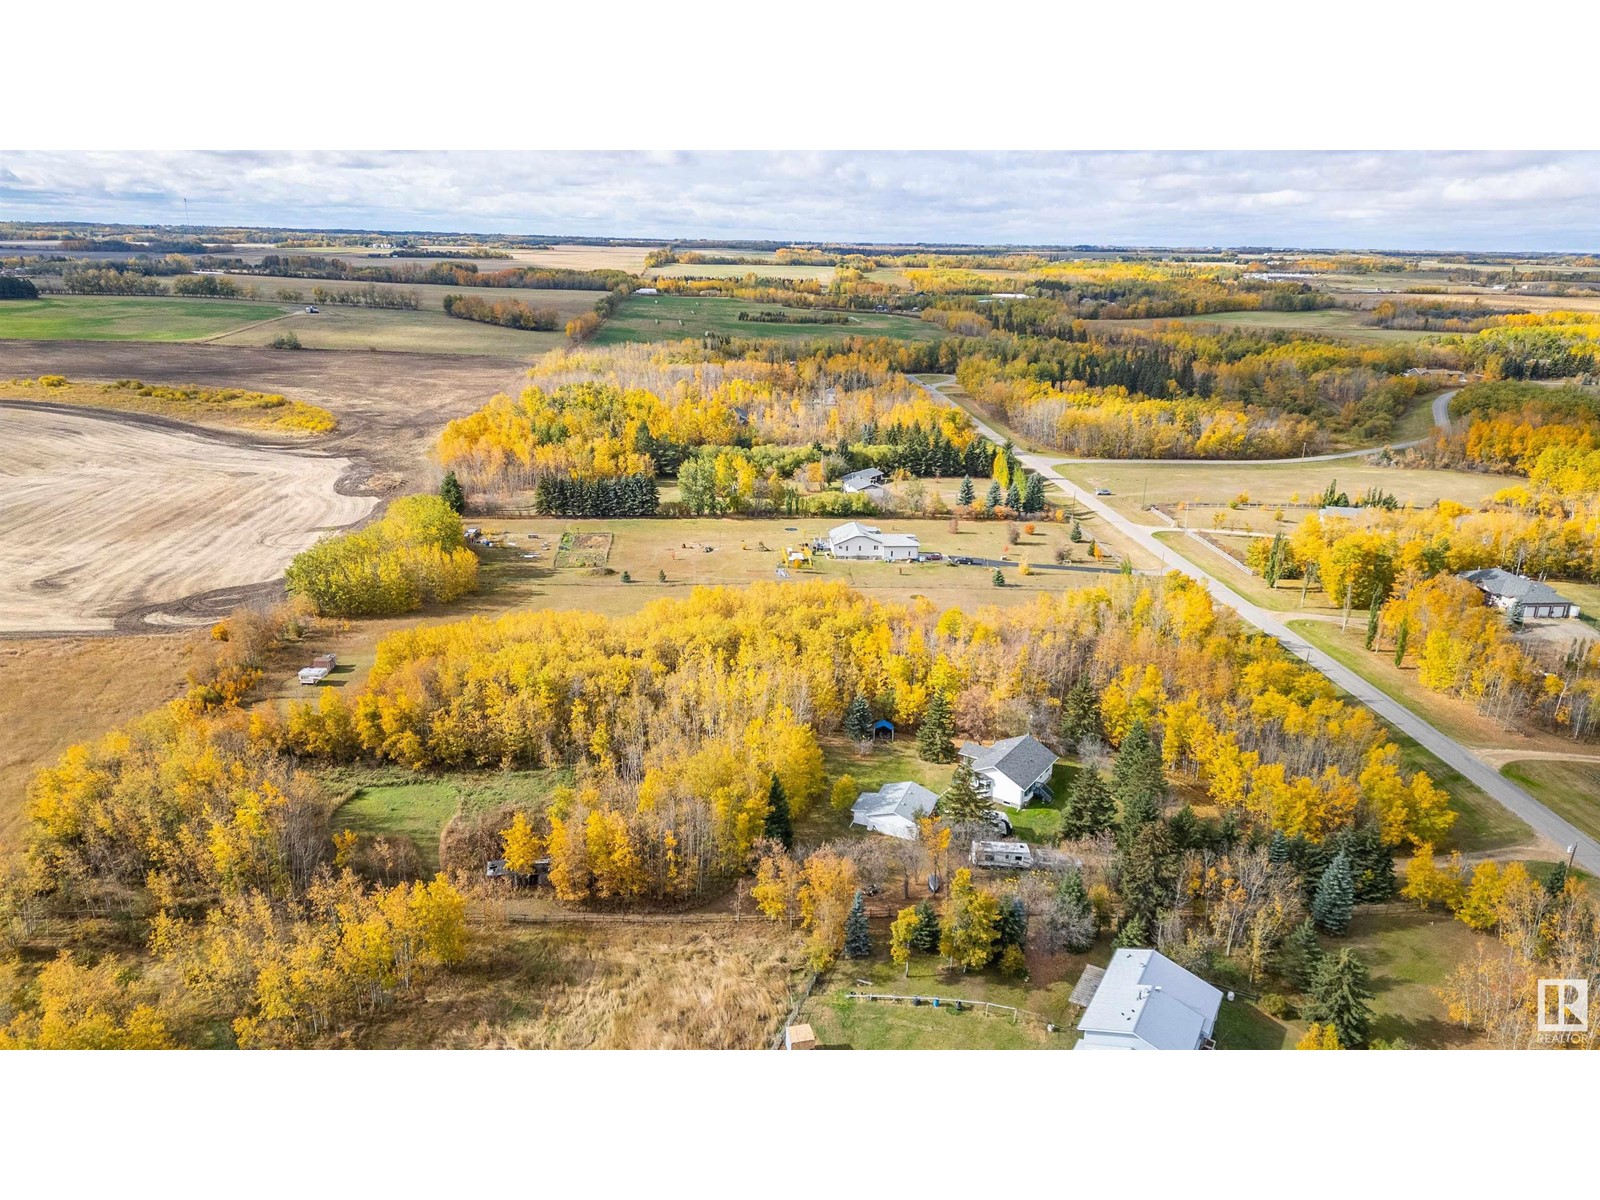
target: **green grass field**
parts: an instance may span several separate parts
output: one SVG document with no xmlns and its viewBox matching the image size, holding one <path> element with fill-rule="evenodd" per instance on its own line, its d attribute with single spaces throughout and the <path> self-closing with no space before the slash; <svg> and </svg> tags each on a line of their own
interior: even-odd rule
<svg viewBox="0 0 1600 1200">
<path fill-rule="evenodd" d="M 825 340 L 851 336 L 884 337 L 913 341 L 936 340 L 944 331 L 916 318 L 876 313 L 852 313 L 848 324 L 795 324 L 740 322 L 737 317 L 740 311 L 772 311 L 779 306 L 731 298 L 660 295 L 630 297 L 604 325 L 594 340 L 599 345 L 701 338 L 707 332 L 729 337 L 799 341 Z"/>
<path fill-rule="evenodd" d="M 537 811 L 557 784 L 572 781 L 570 772 L 563 770 L 518 771 L 488 774 L 463 774 L 434 777 L 416 776 L 396 768 L 371 770 L 337 770 L 326 773 L 330 785 L 348 788 L 348 796 L 335 811 L 332 827 L 370 837 L 385 836 L 410 838 L 427 873 L 438 870 L 440 833 L 456 812 L 472 813 L 514 803 Z"/>
<path fill-rule="evenodd" d="M 1361 324 L 1360 313 L 1350 309 L 1335 308 L 1298 312 L 1254 311 L 1209 314 L 1176 318 L 1176 323 L 1187 325 L 1277 329 L 1298 333 L 1323 335 L 1358 341 L 1380 343 L 1416 340 L 1426 335 L 1421 331 L 1393 330 Z M 1147 325 L 1151 322 L 1093 321 L 1090 325 L 1105 326 Z"/>
<path fill-rule="evenodd" d="M 1589 835 L 1600 838 L 1600 763 L 1571 761 L 1530 759 L 1508 763 L 1501 773 L 1525 788 L 1549 808 Z"/>
<path fill-rule="evenodd" d="M 462 287 L 439 284 L 407 284 L 378 282 L 371 285 L 381 293 L 397 292 L 418 294 L 420 310 L 442 312 L 443 297 L 451 294 L 477 297 L 490 302 L 516 300 L 535 308 L 555 309 L 563 319 L 594 310 L 595 302 L 607 293 L 586 290 L 477 287 Z M 302 305 L 313 303 L 313 290 L 319 287 L 331 290 L 364 290 L 368 285 L 364 282 L 229 273 L 223 276 L 243 288 L 255 289 L 252 299 L 280 302 L 279 290 L 295 294 L 283 303 Z"/>
<path fill-rule="evenodd" d="M 257 322 L 274 320 L 289 311 L 285 304 L 170 297 L 49 296 L 33 301 L 8 301 L 0 304 L 0 338 L 34 340 L 102 340 L 176 342 L 200 340 L 217 336 Z M 262 339 L 270 342 L 273 333 Z"/>
<path fill-rule="evenodd" d="M 567 343 L 563 333 L 523 331 L 449 317 L 441 311 L 375 309 L 322 305 L 316 315 L 294 309 L 281 320 L 232 333 L 216 340 L 221 345 L 264 346 L 288 331 L 294 333 L 304 349 L 393 351 L 422 353 L 501 355 L 531 357 Z"/>
<path fill-rule="evenodd" d="M 803 1006 L 798 1020 L 812 1024 L 822 1047 L 846 1049 L 1070 1049 L 1078 1039 L 1075 1025 L 1082 1013 L 1067 1000 L 1086 963 L 1104 965 L 1112 954 L 1106 938 L 1086 955 L 1029 955 L 1033 976 L 1026 980 L 1011 979 L 993 971 L 966 973 L 946 968 L 937 956 L 913 955 L 908 976 L 888 958 L 888 920 L 880 918 L 872 922 L 873 957 L 842 962 Z M 850 1000 L 846 992 L 935 996 L 1013 1006 L 1029 1013 L 1014 1019 L 1007 1013 L 897 1002 Z M 1047 1032 L 1046 1023 L 1057 1024 L 1058 1032 Z"/>
</svg>

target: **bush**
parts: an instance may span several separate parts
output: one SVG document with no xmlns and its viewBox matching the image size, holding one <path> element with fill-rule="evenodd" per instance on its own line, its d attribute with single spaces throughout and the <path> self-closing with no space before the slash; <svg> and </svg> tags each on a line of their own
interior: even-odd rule
<svg viewBox="0 0 1600 1200">
<path fill-rule="evenodd" d="M 1281 1020 L 1291 1018 L 1292 1008 L 1288 998 L 1278 992 L 1262 994 L 1257 1006 L 1265 1013 L 1273 1018 Z"/>
<path fill-rule="evenodd" d="M 303 348 L 299 338 L 292 332 L 286 332 L 273 339 L 269 344 L 269 348 L 281 350 L 298 350 Z"/>
</svg>

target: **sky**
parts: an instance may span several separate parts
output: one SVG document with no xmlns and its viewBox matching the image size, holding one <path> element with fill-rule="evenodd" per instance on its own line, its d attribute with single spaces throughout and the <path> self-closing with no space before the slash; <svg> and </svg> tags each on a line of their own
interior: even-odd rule
<svg viewBox="0 0 1600 1200">
<path fill-rule="evenodd" d="M 0 220 L 60 220 L 170 224 L 202 224 L 659 238 L 1066 245 L 1259 246 L 1416 250 L 1594 251 L 1600 248 L 1600 152 L 768 152 L 330 152 L 0 152 Z"/>
</svg>

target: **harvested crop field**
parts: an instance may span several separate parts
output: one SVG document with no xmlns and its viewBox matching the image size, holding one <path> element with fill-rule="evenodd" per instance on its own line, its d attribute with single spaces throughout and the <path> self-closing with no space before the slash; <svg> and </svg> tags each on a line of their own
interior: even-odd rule
<svg viewBox="0 0 1600 1200">
<path fill-rule="evenodd" d="M 273 582 L 291 557 L 331 530 L 359 521 L 375 507 L 375 498 L 343 494 L 335 487 L 351 467 L 350 459 L 261 443 L 235 435 L 206 433 L 154 417 L 50 409 L 27 402 L 4 406 L 7 452 L 0 469 L 0 633 L 100 631 L 191 623 L 221 614 L 249 588 Z"/>
<path fill-rule="evenodd" d="M 350 457 L 364 478 L 365 489 L 383 495 L 436 488 L 440 473 L 428 456 L 440 430 L 450 420 L 476 410 L 498 391 L 519 392 L 527 360 L 517 357 L 304 351 L 296 352 L 237 346 L 124 342 L 0 342 L 0 378 L 61 374 L 72 380 L 110 382 L 128 378 L 163 384 L 188 384 L 276 393 L 327 409 L 339 420 L 338 432 L 317 444 L 322 450 Z"/>
</svg>

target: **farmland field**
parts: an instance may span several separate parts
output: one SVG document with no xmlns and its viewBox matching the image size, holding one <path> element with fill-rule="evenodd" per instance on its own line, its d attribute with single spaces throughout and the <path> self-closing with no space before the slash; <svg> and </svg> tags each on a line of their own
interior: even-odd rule
<svg viewBox="0 0 1600 1200">
<path fill-rule="evenodd" d="M 1354 497 L 1375 486 L 1393 494 L 1401 504 L 1427 508 L 1439 499 L 1449 499 L 1475 506 L 1514 481 L 1510 477 L 1480 473 L 1373 466 L 1358 458 L 1331 461 L 1261 465 L 1217 465 L 1202 461 L 1158 464 L 1131 460 L 1061 464 L 1059 472 L 1081 486 L 1112 489 L 1104 501 L 1134 522 L 1159 527 L 1167 525 L 1142 506 L 1189 504 L 1189 526 L 1210 529 L 1210 515 L 1218 509 L 1192 506 L 1225 504 L 1243 492 L 1256 507 L 1246 510 L 1221 509 L 1235 527 L 1271 528 L 1270 511 L 1278 505 L 1315 502 L 1330 482 Z M 1290 510 L 1290 522 L 1297 522 L 1305 513 Z M 1265 524 L 1248 518 L 1252 513 L 1265 517 Z"/>
<path fill-rule="evenodd" d="M 441 311 L 377 309 L 328 305 L 311 315 L 298 308 L 274 323 L 243 329 L 215 340 L 223 346 L 266 346 L 285 332 L 292 332 L 306 349 L 392 351 L 422 353 L 532 357 L 566 343 L 562 333 L 519 330 L 448 317 Z"/>
<path fill-rule="evenodd" d="M 257 322 L 274 320 L 289 311 L 285 304 L 194 298 L 164 297 L 52 296 L 32 301 L 13 301 L 0 305 L 0 339 L 53 340 L 119 340 L 175 342 L 208 339 Z"/>
<path fill-rule="evenodd" d="M 1262 310 L 1214 313 L 1168 319 L 1173 323 L 1192 326 L 1213 326 L 1255 329 L 1279 329 L 1299 333 L 1331 336 L 1378 343 L 1417 340 L 1427 335 L 1421 331 L 1387 329 L 1361 324 L 1361 313 L 1350 309 L 1334 308 L 1297 312 L 1285 312 Z M 1131 325 L 1146 326 L 1169 322 L 1096 320 L 1087 323 L 1101 330 Z"/>
<path fill-rule="evenodd" d="M 594 340 L 599 345 L 699 338 L 707 332 L 727 337 L 781 339 L 799 341 L 828 340 L 850 336 L 883 337 L 915 341 L 934 340 L 943 335 L 941 328 L 915 318 L 879 313 L 851 313 L 848 324 L 790 324 L 737 321 L 740 311 L 772 311 L 778 306 L 725 297 L 635 296 L 624 302 L 616 316 L 608 320 Z M 789 310 L 803 314 L 811 310 Z"/>
<path fill-rule="evenodd" d="M 530 307 L 555 309 L 563 319 L 593 310 L 596 301 L 607 293 L 593 290 L 480 287 L 466 287 L 437 284 L 373 283 L 246 274 L 225 274 L 225 278 L 244 288 L 254 288 L 256 299 L 278 301 L 276 293 L 281 289 L 296 293 L 299 299 L 283 302 L 301 305 L 313 302 L 312 291 L 319 287 L 331 290 L 363 290 L 370 285 L 380 293 L 416 293 L 422 307 L 418 310 L 391 310 L 404 311 L 442 312 L 443 296 L 454 294 L 474 296 L 491 302 L 513 300 L 521 301 Z M 351 307 L 327 304 L 322 309 Z"/>
<path fill-rule="evenodd" d="M 523 384 L 523 358 L 458 355 L 339 353 L 310 350 L 284 352 L 255 347 L 122 341 L 46 342 L 0 341 L 0 379 L 60 374 L 77 383 L 139 379 L 151 383 L 190 383 L 209 388 L 234 388 L 281 394 L 333 412 L 339 430 L 323 446 L 356 460 L 365 490 L 387 495 L 403 490 L 430 490 L 438 484 L 439 469 L 429 457 L 439 429 L 450 420 L 475 410 L 497 391 L 515 391 Z"/>
<path fill-rule="evenodd" d="M 202 433 L 151 417 L 106 418 L 18 407 L 6 411 L 8 452 L 0 468 L 7 480 L 0 501 L 0 632 L 107 630 L 132 609 L 151 608 L 155 623 L 203 619 L 217 611 L 205 603 L 188 618 L 164 610 L 198 594 L 271 583 L 294 554 L 315 542 L 324 532 L 358 521 L 374 507 L 374 498 L 338 494 L 335 485 L 351 464 L 344 458 L 254 445 L 242 438 Z"/>
<path fill-rule="evenodd" d="M 653 278 L 723 278 L 740 279 L 747 275 L 792 280 L 818 280 L 827 285 L 833 278 L 837 268 L 828 265 L 780 264 L 774 262 L 755 264 L 708 264 L 674 263 L 651 269 L 648 273 Z"/>
</svg>

